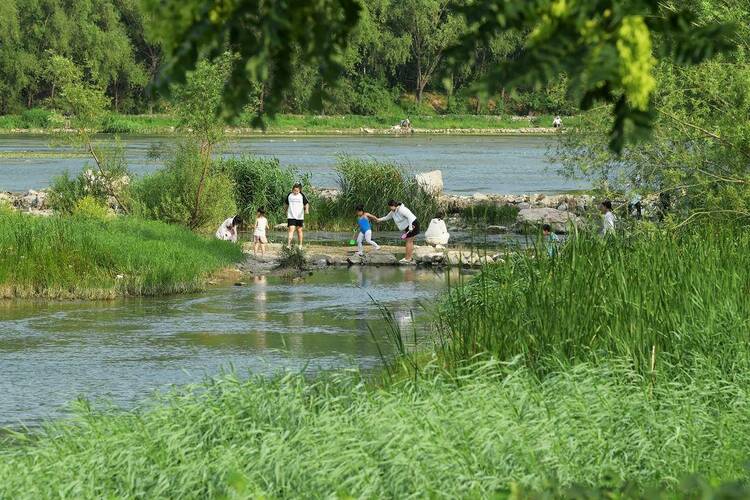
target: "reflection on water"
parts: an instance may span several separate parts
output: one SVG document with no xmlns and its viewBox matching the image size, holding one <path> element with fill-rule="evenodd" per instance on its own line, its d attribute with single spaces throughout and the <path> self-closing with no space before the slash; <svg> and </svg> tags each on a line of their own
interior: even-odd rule
<svg viewBox="0 0 750 500">
<path fill-rule="evenodd" d="M 198 381 L 232 364 L 239 373 L 249 372 L 268 374 L 284 369 L 316 370 L 353 364 L 368 368 L 380 361 L 367 324 L 377 329 L 383 322 L 373 300 L 386 304 L 402 326 L 411 332 L 412 310 L 417 317 L 445 285 L 446 277 L 433 271 L 394 267 L 381 268 L 354 267 L 327 271 L 297 278 L 255 276 L 247 287 L 220 287 L 199 295 L 95 302 L 0 301 L 0 425 L 37 422 L 40 418 L 61 415 L 67 403 L 81 395 L 91 398 L 105 398 L 124 406 L 132 405 L 152 391 L 171 385 Z"/>
<path fill-rule="evenodd" d="M 391 137 L 385 136 L 269 137 L 234 138 L 224 152 L 225 156 L 247 153 L 277 157 L 283 166 L 293 166 L 310 173 L 312 184 L 323 187 L 336 186 L 336 174 L 334 170 L 337 155 L 344 154 L 399 163 L 414 171 L 442 170 L 446 191 L 456 193 L 546 193 L 585 188 L 587 183 L 568 181 L 556 173 L 558 166 L 547 163 L 546 154 L 553 138 L 524 136 L 435 136 Z M 38 158 L 0 158 L 0 190 L 19 191 L 47 186 L 54 176 L 66 170 L 77 173 L 88 160 L 81 158 L 42 157 Z M 123 142 L 129 167 L 136 175 L 155 170 L 161 164 L 148 159 L 148 150 L 161 143 L 174 143 L 176 139 L 162 137 L 124 136 Z M 51 147 L 49 136 L 12 136 L 0 136 L 0 151 L 26 151 L 39 152 L 62 150 L 60 146 Z M 101 141 L 112 141 L 111 137 L 104 136 Z"/>
</svg>

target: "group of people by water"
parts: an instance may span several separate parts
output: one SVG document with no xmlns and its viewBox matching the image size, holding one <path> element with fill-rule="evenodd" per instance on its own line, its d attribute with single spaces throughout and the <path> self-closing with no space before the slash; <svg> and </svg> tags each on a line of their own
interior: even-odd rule
<svg viewBox="0 0 750 500">
<path fill-rule="evenodd" d="M 380 246 L 372 237 L 373 231 L 372 222 L 380 223 L 392 220 L 401 233 L 401 238 L 405 243 L 405 256 L 399 263 L 406 264 L 413 263 L 414 239 L 420 232 L 420 224 L 415 214 L 401 202 L 392 199 L 387 202 L 389 212 L 381 218 L 366 211 L 364 205 L 357 205 L 354 210 L 356 215 L 358 235 L 355 241 L 358 255 L 364 256 L 364 243 L 373 246 L 375 251 L 380 250 Z M 310 203 L 302 191 L 302 185 L 297 183 L 285 197 L 284 204 L 287 210 L 287 225 L 288 231 L 287 246 L 291 248 L 296 233 L 300 250 L 304 240 L 304 217 L 310 210 Z M 264 256 L 267 242 L 268 221 L 264 208 L 258 208 L 253 229 L 254 252 Z M 425 235 L 427 242 L 438 247 L 447 245 L 450 237 L 441 213 L 431 220 Z M 237 243 L 238 233 L 237 228 L 244 222 L 240 216 L 236 215 L 225 220 L 216 232 L 216 238 Z M 616 219 L 612 210 L 612 201 L 604 200 L 599 207 L 602 217 L 601 234 L 605 236 L 615 232 Z M 559 243 L 559 239 L 549 224 L 543 224 L 542 231 L 547 251 L 551 256 L 556 254 Z"/>
<path fill-rule="evenodd" d="M 353 209 L 356 216 L 358 234 L 356 241 L 358 255 L 364 256 L 364 242 L 372 246 L 376 252 L 380 247 L 372 238 L 372 222 L 380 223 L 392 220 L 401 233 L 401 238 L 405 243 L 405 256 L 399 263 L 407 264 L 413 262 L 414 239 L 421 231 L 420 223 L 414 213 L 401 202 L 392 199 L 387 202 L 389 212 L 380 218 L 366 211 L 364 205 L 358 205 Z M 310 209 L 310 204 L 302 189 L 302 184 L 296 183 L 283 201 L 287 211 L 287 225 L 288 231 L 287 246 L 291 248 L 296 232 L 299 248 L 302 248 L 304 237 L 304 220 Z M 269 223 L 263 208 L 257 210 L 253 231 L 254 252 L 264 255 L 268 241 L 267 234 Z M 450 239 L 442 214 L 438 214 L 430 223 L 425 235 L 429 243 L 437 245 L 446 245 Z M 218 239 L 236 242 L 238 237 L 238 228 L 243 222 L 242 218 L 239 215 L 226 219 L 215 232 Z"/>
</svg>

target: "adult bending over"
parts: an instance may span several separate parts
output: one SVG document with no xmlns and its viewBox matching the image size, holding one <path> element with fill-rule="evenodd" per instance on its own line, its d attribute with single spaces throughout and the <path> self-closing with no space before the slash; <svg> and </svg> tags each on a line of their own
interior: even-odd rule
<svg viewBox="0 0 750 500">
<path fill-rule="evenodd" d="M 288 246 L 291 247 L 295 229 L 296 228 L 298 236 L 299 247 L 302 248 L 303 240 L 303 227 L 304 215 L 309 213 L 309 204 L 307 198 L 301 191 L 302 185 L 298 183 L 293 186 L 292 190 L 285 198 L 284 203 L 287 207 L 288 241 Z"/>
<path fill-rule="evenodd" d="M 237 227 L 243 223 L 242 218 L 238 215 L 227 219 L 220 225 L 215 234 L 216 238 L 227 241 L 237 242 Z"/>
<path fill-rule="evenodd" d="M 388 204 L 390 211 L 386 216 L 378 218 L 372 217 L 379 222 L 383 222 L 392 219 L 400 231 L 403 231 L 401 238 L 405 240 L 405 256 L 399 263 L 406 264 L 411 264 L 414 245 L 414 238 L 419 232 L 419 223 L 413 213 L 405 206 L 401 202 L 397 202 L 393 200 L 389 200 Z"/>
</svg>

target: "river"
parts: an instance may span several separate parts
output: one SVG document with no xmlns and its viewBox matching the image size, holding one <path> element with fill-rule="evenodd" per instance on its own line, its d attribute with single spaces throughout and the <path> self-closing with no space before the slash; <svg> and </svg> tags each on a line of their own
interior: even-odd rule
<svg viewBox="0 0 750 500">
<path fill-rule="evenodd" d="M 373 299 L 389 307 L 405 332 L 422 331 L 428 321 L 419 322 L 429 304 L 446 285 L 446 275 L 425 269 L 359 266 L 323 271 L 297 278 L 272 276 L 251 278 L 246 286 L 219 285 L 199 295 L 92 302 L 0 301 L 0 426 L 36 425 L 43 420 L 67 415 L 70 402 L 80 395 L 95 401 L 107 401 L 121 407 L 132 407 L 153 392 L 177 384 L 197 382 L 232 366 L 240 375 L 277 373 L 283 370 L 317 370 L 348 366 L 372 367 L 382 362 L 368 328 L 383 336 L 384 321 Z"/>
<path fill-rule="evenodd" d="M 334 187 L 336 183 L 335 164 L 337 156 L 342 154 L 397 163 L 414 172 L 442 169 L 446 192 L 455 194 L 490 193 L 520 194 L 525 193 L 555 193 L 586 188 L 586 182 L 565 179 L 557 173 L 559 166 L 546 160 L 548 149 L 555 139 L 550 137 L 522 136 L 483 136 L 419 135 L 406 137 L 376 136 L 293 136 L 274 137 L 262 136 L 232 139 L 221 154 L 230 155 L 250 153 L 278 158 L 283 166 L 292 167 L 310 173 L 313 184 L 320 187 Z M 72 173 L 79 171 L 87 160 L 82 157 L 45 155 L 43 157 L 21 158 L 0 158 L 0 191 L 22 191 L 47 187 L 54 176 L 66 170 Z M 176 142 L 174 137 L 123 136 L 129 168 L 136 174 L 143 174 L 159 167 L 161 163 L 148 159 L 148 151 Z M 35 153 L 70 152 L 69 148 L 53 143 L 50 136 L 15 135 L 0 137 L 0 152 L 25 151 Z M 112 141 L 112 137 L 101 137 L 100 140 Z"/>
</svg>

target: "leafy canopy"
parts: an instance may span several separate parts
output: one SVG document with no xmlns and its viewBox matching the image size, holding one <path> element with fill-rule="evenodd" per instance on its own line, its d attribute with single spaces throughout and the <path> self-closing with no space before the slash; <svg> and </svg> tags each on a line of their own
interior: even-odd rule
<svg viewBox="0 0 750 500">
<path fill-rule="evenodd" d="M 695 13 L 675 3 L 643 0 L 477 0 L 450 4 L 454 13 L 462 18 L 467 27 L 454 33 L 458 35 L 447 55 L 452 65 L 460 70 L 498 42 L 498 37 L 508 32 L 527 33 L 524 49 L 518 56 L 489 68 L 480 82 L 490 92 L 530 84 L 540 86 L 554 80 L 562 73 L 570 75 L 570 90 L 585 110 L 599 102 L 614 103 L 610 147 L 619 153 L 627 140 L 643 137 L 651 130 L 654 118 L 652 97 L 656 84 L 652 71 L 660 58 L 667 58 L 678 63 L 696 63 L 730 48 L 733 25 L 713 21 L 698 23 Z M 248 88 L 264 84 L 272 67 L 275 85 L 266 99 L 263 111 L 273 115 L 280 107 L 284 90 L 292 83 L 295 56 L 317 67 L 324 84 L 333 85 L 343 76 L 343 56 L 363 11 L 357 0 L 290 0 L 274 2 L 255 0 L 144 0 L 154 22 L 150 28 L 162 35 L 167 63 L 162 70 L 162 88 L 173 80 L 182 81 L 202 57 L 215 58 L 228 49 L 239 54 L 242 63 L 235 66 L 226 86 L 225 103 L 229 114 L 237 114 L 250 98 Z M 326 93 L 327 85 L 320 85 L 314 90 L 317 100 Z M 259 110 L 255 123 L 261 123 Z M 653 41 L 659 38 L 658 51 Z"/>
</svg>

